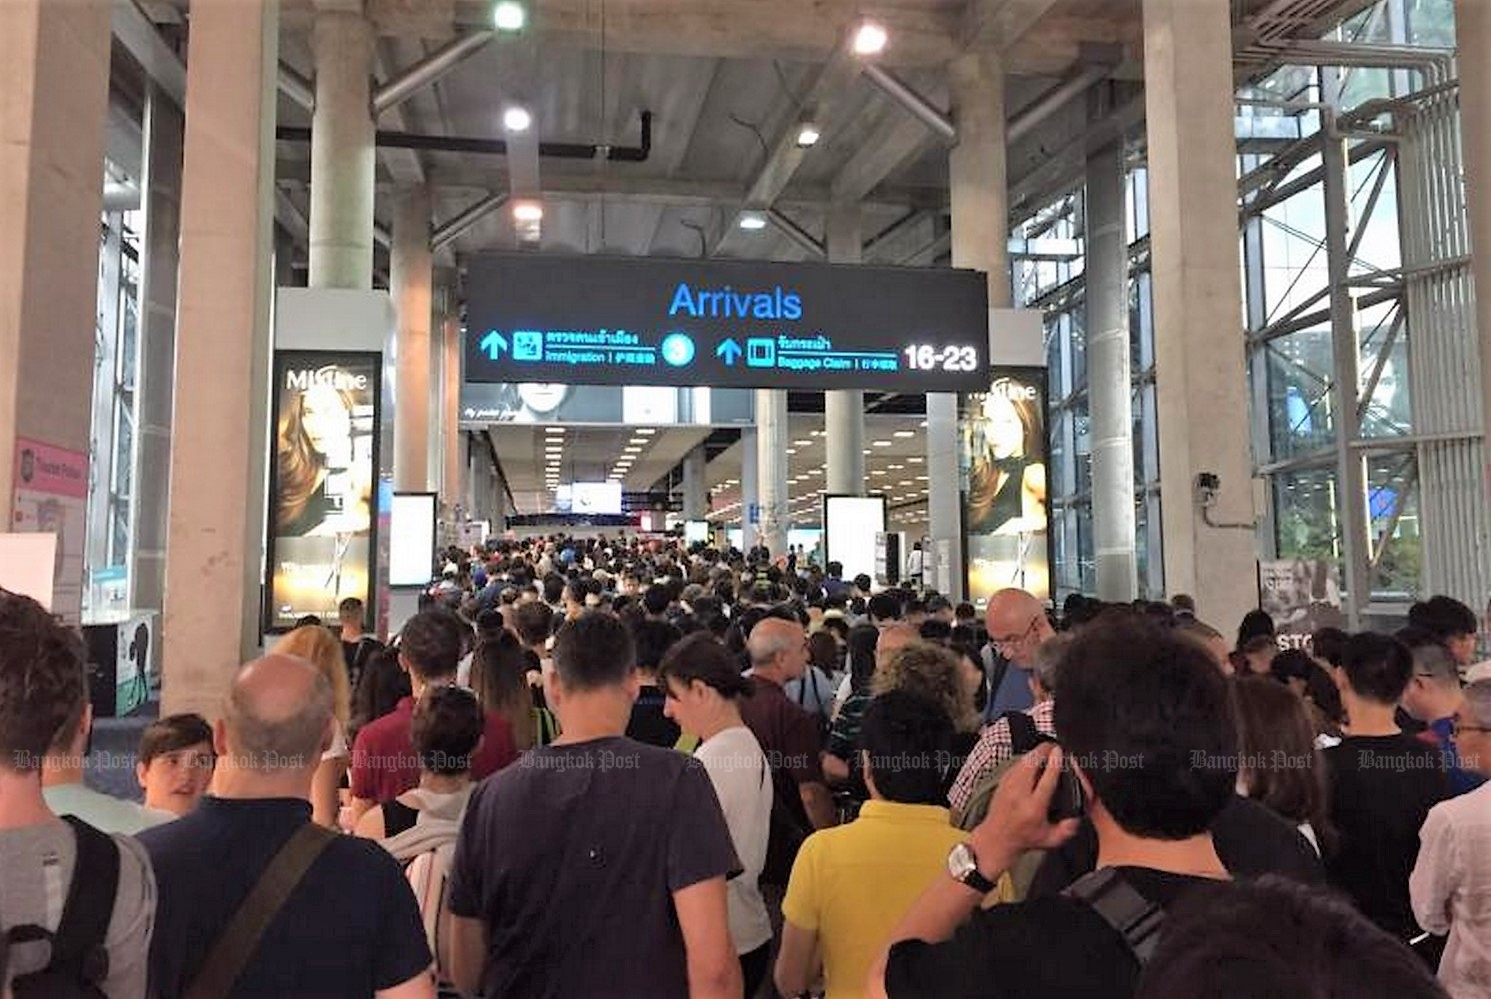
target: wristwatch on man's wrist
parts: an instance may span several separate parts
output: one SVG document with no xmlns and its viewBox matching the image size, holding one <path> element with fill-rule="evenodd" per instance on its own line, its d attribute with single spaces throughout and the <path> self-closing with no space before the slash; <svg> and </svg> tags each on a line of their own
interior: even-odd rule
<svg viewBox="0 0 1491 999">
<path fill-rule="evenodd" d="M 970 844 L 965 842 L 954 846 L 948 855 L 947 864 L 948 873 L 955 880 L 981 894 L 987 894 L 995 888 L 995 884 L 979 871 L 977 859 Z"/>
</svg>

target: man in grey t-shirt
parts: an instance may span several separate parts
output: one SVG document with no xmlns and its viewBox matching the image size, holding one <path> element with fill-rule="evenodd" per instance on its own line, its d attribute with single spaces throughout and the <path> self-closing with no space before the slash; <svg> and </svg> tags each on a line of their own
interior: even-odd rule
<svg viewBox="0 0 1491 999">
<path fill-rule="evenodd" d="M 0 725 L 0 929 L 35 926 L 54 934 L 60 925 L 78 857 L 79 833 L 49 810 L 41 788 L 42 760 L 58 730 L 78 728 L 87 700 L 84 648 L 79 634 L 61 625 L 33 600 L 0 589 Z M 107 976 L 96 984 L 107 996 L 135 999 L 145 994 L 148 952 L 155 907 L 155 881 L 142 847 L 130 837 L 113 836 L 119 859 L 118 881 L 104 942 L 108 956 Z M 51 949 L 40 941 L 12 944 L 9 959 L 12 979 L 41 970 Z"/>
</svg>

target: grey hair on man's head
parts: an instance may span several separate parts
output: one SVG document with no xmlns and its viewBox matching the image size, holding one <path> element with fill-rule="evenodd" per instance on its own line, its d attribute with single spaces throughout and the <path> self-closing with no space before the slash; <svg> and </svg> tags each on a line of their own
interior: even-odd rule
<svg viewBox="0 0 1491 999">
<path fill-rule="evenodd" d="M 1483 679 L 1469 685 L 1465 688 L 1466 706 L 1478 725 L 1485 726 L 1491 729 L 1491 679 Z"/>
<path fill-rule="evenodd" d="M 1072 643 L 1073 637 L 1070 633 L 1063 633 L 1052 637 L 1037 648 L 1033 656 L 1033 674 L 1047 694 L 1056 695 L 1057 680 L 1061 664 L 1067 650 Z"/>
<path fill-rule="evenodd" d="M 246 665 L 240 670 L 224 703 L 224 719 L 230 752 L 235 755 L 238 769 L 263 771 L 308 769 L 319 764 L 323 748 L 323 741 L 333 716 L 334 691 L 326 675 L 312 664 L 298 657 L 276 654 Z M 253 670 L 276 672 L 254 674 Z"/>
<path fill-rule="evenodd" d="M 1430 679 L 1437 684 L 1453 687 L 1459 685 L 1460 678 L 1457 664 L 1446 647 L 1436 642 L 1419 645 L 1413 648 L 1412 653 L 1415 673 Z"/>
</svg>

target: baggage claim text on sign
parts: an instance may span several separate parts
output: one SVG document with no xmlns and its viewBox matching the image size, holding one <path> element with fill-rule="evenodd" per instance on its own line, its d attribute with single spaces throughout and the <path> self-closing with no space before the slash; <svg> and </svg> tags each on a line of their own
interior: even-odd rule
<svg viewBox="0 0 1491 999">
<path fill-rule="evenodd" d="M 986 277 L 971 271 L 720 261 L 495 255 L 473 257 L 468 272 L 469 299 L 465 340 L 465 379 L 477 382 L 875 390 L 901 392 L 983 391 L 988 387 L 988 313 Z"/>
</svg>

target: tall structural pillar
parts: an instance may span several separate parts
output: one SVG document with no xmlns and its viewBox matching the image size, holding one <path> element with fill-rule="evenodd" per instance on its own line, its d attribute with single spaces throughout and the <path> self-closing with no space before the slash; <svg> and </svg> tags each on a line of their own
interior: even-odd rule
<svg viewBox="0 0 1491 999">
<path fill-rule="evenodd" d="M 316 98 L 312 126 L 309 267 L 309 287 L 366 290 L 372 287 L 375 178 L 375 127 L 370 104 L 374 37 L 372 26 L 363 15 L 361 0 L 318 0 L 313 29 Z"/>
<path fill-rule="evenodd" d="M 759 486 L 758 463 L 759 453 L 758 432 L 755 428 L 742 429 L 740 441 L 741 463 L 740 488 L 740 515 L 742 528 L 741 551 L 748 551 L 757 544 L 759 524 L 752 522 L 751 509 L 759 503 Z"/>
<path fill-rule="evenodd" d="M 460 321 L 453 310 L 443 318 L 441 333 L 444 347 L 441 410 L 443 473 L 441 479 L 441 493 L 442 505 L 448 517 L 454 517 L 455 507 L 462 504 L 462 479 L 461 468 L 465 449 L 463 432 L 460 427 L 459 399 L 461 376 L 460 341 Z"/>
<path fill-rule="evenodd" d="M 399 191 L 393 228 L 390 287 L 397 311 L 394 484 L 397 491 L 419 492 L 428 491 L 432 300 L 433 263 L 430 239 L 431 202 L 427 186 L 415 185 Z"/>
<path fill-rule="evenodd" d="M 198 0 L 193 4 L 182 191 L 175 400 L 163 636 L 163 714 L 192 711 L 215 717 L 237 664 L 255 653 L 259 638 L 264 502 L 273 238 L 272 232 L 277 63 L 277 4 L 266 0 Z"/>
<path fill-rule="evenodd" d="M 1249 424 L 1247 410 L 1237 205 L 1231 30 L 1227 6 L 1181 0 L 1144 0 L 1146 100 L 1157 391 L 1165 580 L 1169 592 L 1194 594 L 1201 618 L 1227 634 L 1257 602 Z M 1195 495 L 1199 475 L 1218 475 L 1221 489 L 1213 508 L 1203 511 Z"/>
<path fill-rule="evenodd" d="M 58 3 L 53 0 L 8 0 L 0 5 L 0 38 L 6 39 L 6 57 L 0 61 L 0 269 L 0 532 L 12 530 L 18 439 L 26 439 L 86 454 L 90 451 L 90 402 L 93 392 L 105 119 L 109 84 L 111 4 L 99 2 Z M 65 584 L 82 592 L 81 559 L 64 566 Z"/>
<path fill-rule="evenodd" d="M 1459 77 L 1460 128 L 1468 213 L 1473 251 L 1471 259 L 1475 285 L 1475 314 L 1480 352 L 1482 408 L 1483 453 L 1491 463 L 1491 131 L 1484 126 L 1491 115 L 1491 48 L 1491 7 L 1480 0 L 1456 0 L 1455 11 Z M 1482 469 L 1482 506 L 1491 492 L 1491 464 Z"/>
<path fill-rule="evenodd" d="M 1090 415 L 1093 537 L 1098 599 L 1130 603 L 1137 595 L 1135 484 L 1131 383 L 1124 147 L 1121 139 L 1091 154 L 1086 166 L 1086 328 Z"/>
<path fill-rule="evenodd" d="M 859 495 L 867 491 L 864 454 L 865 440 L 864 392 L 860 390 L 835 390 L 825 392 L 825 409 L 826 493 L 831 494 Z M 834 204 L 829 212 L 827 224 L 827 252 L 830 263 L 857 264 L 862 261 L 862 215 L 858 204 Z"/>
<path fill-rule="evenodd" d="M 788 463 L 787 449 L 789 445 L 787 394 L 784 390 L 757 389 L 755 402 L 757 433 L 757 501 L 759 512 L 757 543 L 766 546 L 773 558 L 786 554 L 789 525 L 789 498 L 787 493 Z"/>
<path fill-rule="evenodd" d="M 136 378 L 138 470 L 134 480 L 134 501 L 131 505 L 133 547 L 130 604 L 133 609 L 158 609 L 163 607 L 168 518 L 175 356 L 175 335 L 184 131 L 184 113 L 161 91 L 153 85 L 147 93 L 145 116 L 145 164 L 143 190 L 145 212 L 144 253 L 140 294 L 139 359 Z"/>
<path fill-rule="evenodd" d="M 708 511 L 707 488 L 707 471 L 708 457 L 701 443 L 685 455 L 682 462 L 682 483 L 683 505 L 682 514 L 685 520 L 695 521 L 705 519 Z"/>
<path fill-rule="evenodd" d="M 1008 201 L 1006 163 L 1004 72 L 996 56 L 988 54 L 969 54 L 953 59 L 948 68 L 958 143 L 949 155 L 953 266 L 987 273 L 989 308 L 1009 308 L 1011 298 L 1008 256 Z M 932 581 L 955 599 L 963 598 L 965 582 L 958 454 L 958 410 L 956 394 L 932 393 L 927 395 L 927 463 L 929 482 L 929 530 L 940 571 Z M 945 544 L 947 561 L 940 556 Z"/>
</svg>

